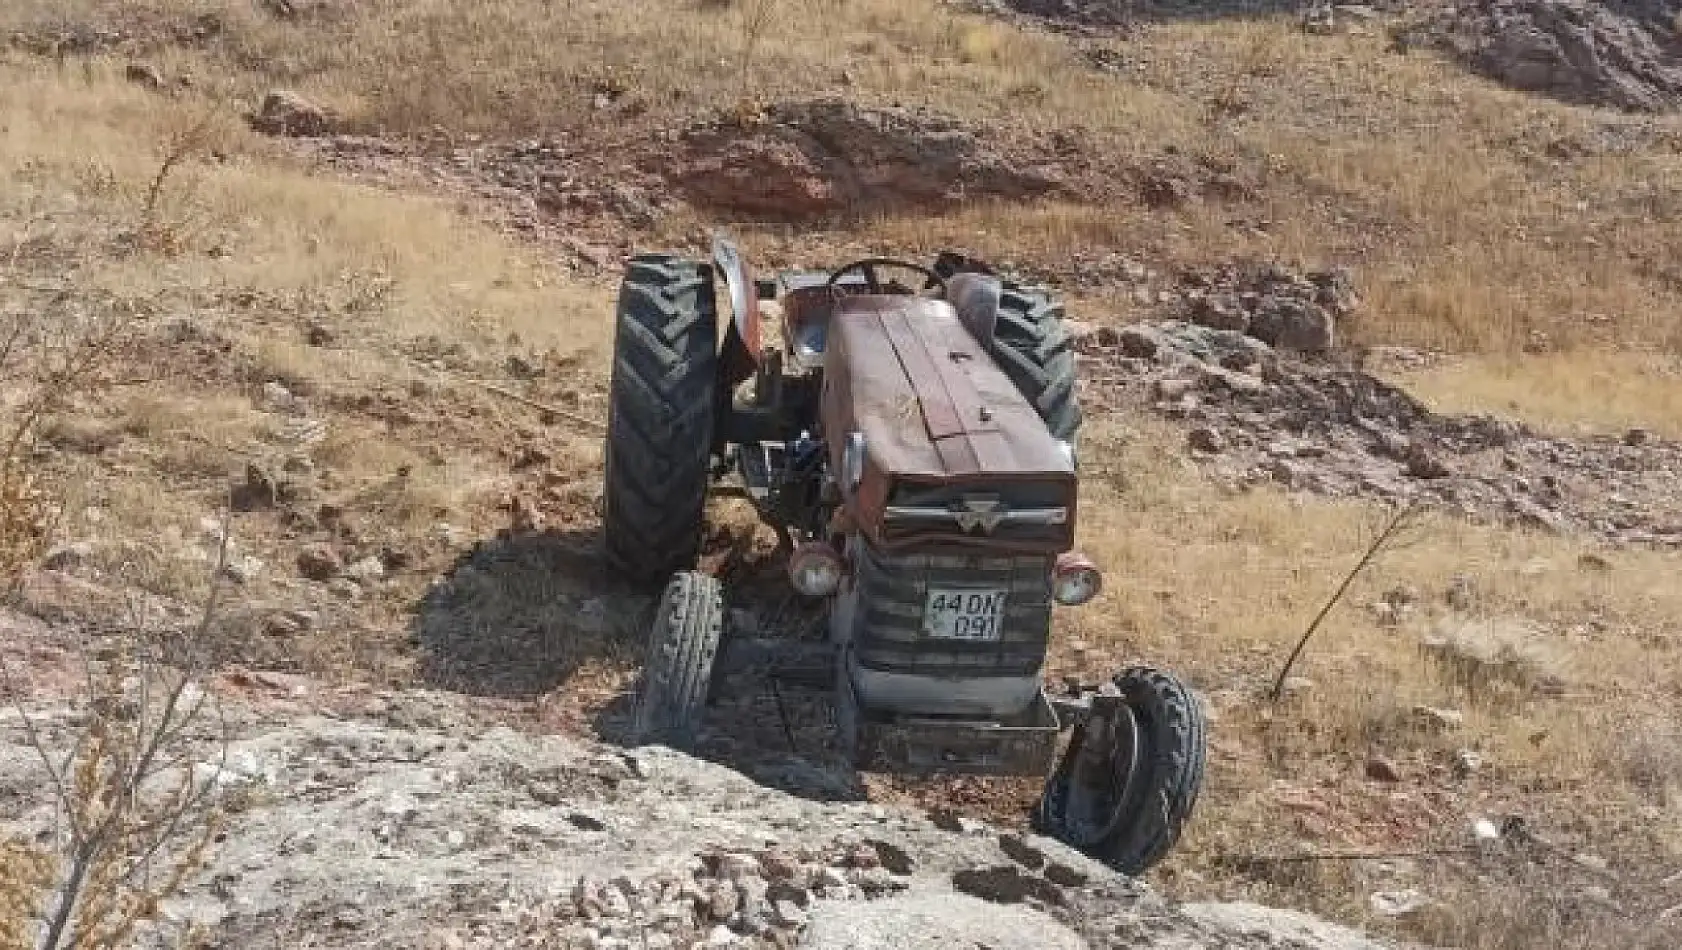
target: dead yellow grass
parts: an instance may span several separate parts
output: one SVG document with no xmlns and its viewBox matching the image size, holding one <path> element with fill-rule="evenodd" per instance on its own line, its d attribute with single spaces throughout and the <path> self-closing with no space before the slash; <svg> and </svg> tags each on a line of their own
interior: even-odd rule
<svg viewBox="0 0 1682 950">
<path fill-rule="evenodd" d="M 770 99 L 832 93 L 933 105 L 978 122 L 1036 129 L 1080 129 L 1093 159 L 1120 167 L 1166 150 L 1230 161 L 1260 177 L 1257 203 L 1199 205 L 1166 214 L 1131 204 L 1044 209 L 981 208 L 938 221 L 889 221 L 850 238 L 893 244 L 943 237 L 1026 261 L 1050 263 L 1109 250 L 1195 264 L 1243 254 L 1354 263 L 1370 310 L 1350 333 L 1360 339 L 1512 353 L 1543 335 L 1556 344 L 1672 343 L 1682 327 L 1682 297 L 1670 258 L 1682 232 L 1682 155 L 1669 145 L 1682 131 L 1677 120 L 1636 121 L 1567 107 L 1496 88 L 1429 54 L 1388 54 L 1383 36 L 1307 36 L 1287 18 L 1159 25 L 1114 48 L 1135 69 L 1113 77 L 1090 69 L 1063 39 L 958 13 L 932 0 L 772 0 L 720 9 L 710 5 L 510 0 L 463 4 L 439 0 L 351 5 L 321 21 L 284 22 L 241 0 L 142 0 L 138 3 L 25 1 L 0 12 L 0 26 L 50 36 L 52 24 L 119 22 L 154 38 L 210 12 L 219 32 L 191 49 L 168 45 L 152 55 L 169 71 L 191 70 L 210 99 L 249 106 L 270 86 L 294 86 L 339 108 L 353 127 L 399 135 L 510 136 L 569 130 L 583 148 L 608 129 L 636 135 L 681 125 L 704 107 L 729 107 L 745 94 Z M 271 187 L 300 203 L 297 225 L 333 210 L 275 178 Z M 353 207 L 334 231 L 366 245 L 363 226 L 404 235 L 388 221 L 359 222 Z M 770 10 L 744 64 L 749 27 L 760 10 Z M 289 266 L 315 268 L 327 255 L 283 255 Z M 1229 225 L 1234 217 L 1270 222 L 1265 235 Z M 593 105 L 602 92 L 614 100 L 605 114 Z"/>
<path fill-rule="evenodd" d="M 1089 72 L 1062 41 L 947 12 L 929 0 L 788 0 L 745 75 L 730 64 L 743 45 L 734 14 L 635 3 L 423 0 L 348 5 L 348 20 L 281 24 L 234 0 L 20 1 L 0 9 L 0 29 L 34 29 L 45 21 L 167 24 L 215 11 L 223 32 L 197 49 L 163 46 L 145 54 L 169 74 L 193 70 L 199 92 L 168 100 L 124 84 L 118 58 L 57 66 L 0 53 L 0 225 L 44 224 L 31 276 L 71 277 L 78 293 L 124 301 L 153 328 L 179 314 L 231 345 L 248 373 L 213 362 L 159 381 L 128 405 L 67 420 L 70 449 L 119 435 L 114 466 L 86 461 L 88 531 L 114 540 L 196 535 L 241 460 L 200 439 L 278 458 L 300 450 L 334 473 L 334 496 L 427 557 L 382 603 L 358 607 L 383 628 L 286 644 L 289 659 L 386 676 L 402 612 L 455 551 L 420 540 L 445 519 L 477 537 L 493 531 L 514 437 L 556 447 L 557 495 L 593 476 L 591 451 L 450 380 L 492 368 L 513 347 L 581 355 L 582 374 L 604 370 L 609 308 L 605 290 L 559 280 L 543 258 L 434 201 L 321 177 L 239 129 L 230 106 L 285 83 L 344 110 L 357 128 L 407 134 L 529 135 L 601 121 L 590 104 L 599 89 L 643 103 L 656 126 L 741 95 L 794 96 L 829 90 L 935 104 L 976 120 L 1086 127 L 1100 162 L 1155 155 L 1168 145 L 1265 167 L 1258 203 L 1154 212 L 1136 205 L 979 208 L 794 239 L 755 234 L 755 250 L 829 261 L 835 245 L 969 245 L 997 257 L 1041 263 L 1112 250 L 1158 263 L 1206 263 L 1239 254 L 1354 262 L 1371 309 L 1352 336 L 1513 353 L 1538 330 L 1562 342 L 1674 341 L 1682 314 L 1677 291 L 1661 279 L 1677 241 L 1677 209 L 1664 194 L 1682 160 L 1658 146 L 1585 161 L 1538 163 L 1553 139 L 1588 140 L 1616 121 L 1495 91 L 1428 57 L 1388 58 L 1375 38 L 1310 38 L 1276 22 L 1159 27 L 1123 49 L 1145 67 L 1131 79 Z M 1315 684 L 1271 711 L 1256 695 L 1381 515 L 1365 505 L 1304 503 L 1269 491 L 1227 496 L 1178 466 L 1177 437 L 1140 420 L 1093 423 L 1083 542 L 1108 570 L 1113 589 L 1065 629 L 1107 664 L 1142 658 L 1184 670 L 1214 699 L 1218 719 L 1211 790 L 1192 837 L 1169 869 L 1177 886 L 1259 894 L 1366 920 L 1373 880 L 1354 871 L 1317 871 L 1293 883 L 1234 876 L 1216 858 L 1300 846 L 1414 845 L 1457 836 L 1473 811 L 1516 810 L 1657 865 L 1681 858 L 1673 733 L 1682 612 L 1674 555 L 1587 551 L 1580 543 L 1430 520 L 1414 547 L 1386 556 L 1321 634 L 1298 672 Z M 1676 430 L 1676 397 L 1658 362 L 1578 352 L 1545 360 L 1467 362 L 1409 380 L 1442 409 L 1516 409 L 1539 422 Z M 1523 619 L 1569 695 L 1469 694 L 1417 647 L 1456 573 L 1477 578 L 1476 617 Z M 132 253 L 115 236 L 133 232 L 167 132 L 209 109 L 224 161 L 193 159 L 171 179 L 159 212 L 173 240 Z M 1524 946 L 1483 909 L 1495 893 L 1457 876 L 1446 914 L 1411 931 L 1480 948 Z M 440 394 L 475 410 L 441 445 L 437 419 L 408 426 L 344 409 L 331 397 Z M 323 442 L 299 448 L 253 402 L 270 379 L 300 390 L 332 424 Z M 1383 627 L 1365 605 L 1400 586 L 1420 591 L 1419 615 L 1401 628 Z M 1361 782 L 1361 762 L 1376 751 L 1399 761 L 1408 782 L 1395 792 Z M 1441 770 L 1463 745 L 1485 756 L 1483 776 L 1470 786 L 1446 785 Z M 256 517 L 241 522 L 279 573 L 296 551 Z M 1466 724 L 1450 735 L 1419 728 L 1416 704 L 1461 709 Z M 330 327 L 335 343 L 310 347 L 298 333 L 306 321 Z M 1228 226 L 1234 214 L 1273 221 L 1266 236 Z M 151 565 L 154 587 L 184 584 L 185 573 Z"/>
<path fill-rule="evenodd" d="M 1080 540 L 1114 583 L 1095 605 L 1068 614 L 1065 638 L 1087 643 L 1086 662 L 1108 668 L 1145 660 L 1181 669 L 1210 697 L 1216 717 L 1208 795 L 1191 836 L 1165 871 L 1170 886 L 1195 894 L 1215 881 L 1226 893 L 1300 902 L 1386 930 L 1396 926 L 1367 907 L 1366 893 L 1417 885 L 1444 906 L 1403 926 L 1405 934 L 1471 947 L 1577 946 L 1560 920 L 1525 919 L 1558 884 L 1540 862 L 1512 880 L 1489 878 L 1476 866 L 1427 867 L 1414 878 L 1359 866 L 1303 867 L 1284 879 L 1231 871 L 1231 858 L 1321 851 L 1405 850 L 1466 846 L 1474 819 L 1512 813 L 1570 835 L 1565 847 L 1611 858 L 1632 886 L 1682 861 L 1682 723 L 1668 698 L 1682 679 L 1682 592 L 1672 583 L 1682 555 L 1636 550 L 1604 551 L 1571 539 L 1490 529 L 1433 516 L 1414 529 L 1358 583 L 1313 642 L 1295 672 L 1307 682 L 1275 708 L 1264 694 L 1295 640 L 1386 517 L 1374 505 L 1307 502 L 1267 489 L 1232 495 L 1200 479 L 1180 450 L 1180 434 L 1148 419 L 1100 419 L 1087 439 L 1091 466 Z M 1496 666 L 1444 664 L 1421 644 L 1442 635 L 1459 635 L 1474 645 L 1517 644 L 1511 682 L 1499 682 Z M 1416 602 L 1400 625 L 1388 625 L 1368 606 L 1401 589 Z M 1397 762 L 1404 781 L 1393 787 L 1365 780 L 1362 766 L 1374 754 Z M 1451 610 L 1443 596 L 1461 573 L 1473 580 L 1473 604 Z M 1459 711 L 1464 725 L 1442 731 L 1414 710 L 1421 706 Z M 1476 776 L 1458 781 L 1451 771 L 1461 749 L 1475 750 L 1483 763 Z M 1519 898 L 1528 902 L 1500 921 L 1483 904 Z M 1651 920 L 1632 923 L 1628 935 L 1663 933 Z"/>
<path fill-rule="evenodd" d="M 1531 422 L 1544 430 L 1563 433 L 1612 432 L 1639 427 L 1673 438 L 1682 437 L 1682 365 L 1673 356 L 1587 351 L 1514 358 L 1499 357 L 1456 360 L 1429 369 L 1398 374 L 1395 380 L 1440 412 L 1494 412 Z"/>
<path fill-rule="evenodd" d="M 567 280 L 535 251 L 458 214 L 442 201 L 322 177 L 269 147 L 203 102 L 163 100 L 123 81 L 117 63 L 68 72 L 0 62 L 0 236 L 28 235 L 17 281 L 0 286 L 0 302 L 16 307 L 44 306 L 61 285 L 78 301 L 125 313 L 144 359 L 109 371 L 133 382 L 105 400 L 74 406 L 44 433 L 57 454 L 54 477 L 76 491 L 65 530 L 98 546 L 91 562 L 145 588 L 184 597 L 203 587 L 205 566 L 196 556 L 203 520 L 221 508 L 251 462 L 275 473 L 300 457 L 321 467 L 322 494 L 300 510 L 328 501 L 352 511 L 364 540 L 449 558 L 433 537 L 440 522 L 477 537 L 495 530 L 498 501 L 511 489 L 504 452 L 511 433 L 542 430 L 530 410 L 485 394 L 469 381 L 500 376 L 507 354 L 580 367 L 548 384 L 586 391 L 604 371 L 612 305 L 605 288 Z M 210 147 L 186 158 L 163 184 L 156 219 L 168 242 L 133 241 L 171 133 L 217 114 Z M 255 597 L 288 578 L 293 557 L 278 526 L 259 515 L 238 518 L 236 532 L 266 566 Z M 416 594 L 417 575 L 388 591 L 394 615 Z M 271 404 L 267 383 L 278 383 L 307 408 Z M 329 331 L 327 346 L 307 343 L 310 325 Z M 376 669 L 391 658 L 371 649 L 358 659 Z M 298 643 L 303 654 L 336 654 Z"/>
<path fill-rule="evenodd" d="M 328 318 L 346 332 L 392 342 L 441 334 L 480 346 L 502 343 L 511 332 L 536 347 L 572 353 L 606 341 L 603 293 L 553 281 L 536 254 L 454 214 L 442 202 L 314 176 L 266 151 L 265 144 L 233 126 L 231 115 L 212 112 L 219 120 L 221 162 L 196 157 L 165 190 L 164 216 L 193 225 L 183 230 L 190 243 L 163 266 L 153 257 L 82 260 L 79 280 L 88 287 L 140 298 L 197 293 L 243 294 L 258 304 L 278 304 Z M 20 186 L 0 193 L 0 209 L 16 222 L 64 215 L 73 229 L 97 213 L 106 225 L 136 227 L 145 192 L 158 172 L 167 132 L 202 113 L 207 107 L 173 103 L 125 84 L 112 66 L 68 78 L 14 64 L 0 66 L 6 78 L 0 101 L 8 120 L 0 135 L 0 162 Z M 284 345 L 273 343 L 276 358 L 285 362 Z"/>
</svg>

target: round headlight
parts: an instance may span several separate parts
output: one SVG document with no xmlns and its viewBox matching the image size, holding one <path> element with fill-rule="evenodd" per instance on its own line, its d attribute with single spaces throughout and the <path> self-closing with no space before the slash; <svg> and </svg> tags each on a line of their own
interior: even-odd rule
<svg viewBox="0 0 1682 950">
<path fill-rule="evenodd" d="M 1082 555 L 1066 553 L 1058 557 L 1052 576 L 1052 596 L 1057 603 L 1067 606 L 1078 606 L 1090 602 L 1102 591 L 1102 575 L 1094 564 Z"/>
<path fill-rule="evenodd" d="M 819 542 L 808 542 L 797 545 L 788 562 L 788 571 L 791 584 L 801 595 L 814 597 L 827 596 L 839 589 L 843 571 L 840 556 L 831 545 Z"/>
</svg>

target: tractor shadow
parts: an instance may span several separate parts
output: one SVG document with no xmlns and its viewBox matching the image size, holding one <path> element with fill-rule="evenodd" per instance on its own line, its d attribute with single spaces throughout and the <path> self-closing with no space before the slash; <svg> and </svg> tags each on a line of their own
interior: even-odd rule
<svg viewBox="0 0 1682 950">
<path fill-rule="evenodd" d="M 769 666 L 757 664 L 716 675 L 704 716 L 693 740 L 682 749 L 692 756 L 730 769 L 761 785 L 803 798 L 827 802 L 865 801 L 869 795 L 840 745 L 831 686 L 824 678 L 784 675 Z M 726 562 L 717 569 L 727 593 L 727 639 L 748 638 L 762 642 L 821 644 L 825 636 L 823 606 L 803 601 L 789 591 L 781 561 Z M 593 725 L 602 740 L 629 747 L 641 744 L 631 730 L 638 681 L 597 713 Z"/>
<path fill-rule="evenodd" d="M 421 652 L 420 675 L 426 686 L 477 696 L 509 699 L 536 698 L 565 687 L 585 666 L 636 662 L 641 640 L 635 634 L 634 619 L 652 608 L 653 599 L 617 584 L 604 568 L 599 553 L 599 528 L 502 534 L 480 542 L 461 555 L 446 576 L 421 599 L 411 624 L 411 639 Z"/>
<path fill-rule="evenodd" d="M 658 601 L 658 591 L 637 590 L 612 575 L 601 556 L 599 527 L 524 533 L 502 532 L 462 553 L 444 579 L 421 599 L 411 623 L 411 638 L 421 655 L 418 673 L 427 687 L 479 697 L 546 702 L 559 698 L 583 708 L 585 722 L 603 742 L 629 748 L 639 744 L 629 731 L 649 629 Z M 703 724 L 686 753 L 735 771 L 766 787 L 821 801 L 858 801 L 866 798 L 863 787 L 838 745 L 828 684 L 784 682 L 767 670 L 754 668 L 718 678 Z M 780 563 L 751 557 L 715 557 L 709 567 L 726 582 L 729 635 L 771 639 L 823 639 L 822 611 L 790 594 Z"/>
</svg>

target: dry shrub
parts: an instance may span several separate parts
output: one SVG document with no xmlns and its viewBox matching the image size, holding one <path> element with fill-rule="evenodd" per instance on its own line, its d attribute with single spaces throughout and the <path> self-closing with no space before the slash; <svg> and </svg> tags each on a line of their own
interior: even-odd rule
<svg viewBox="0 0 1682 950">
<path fill-rule="evenodd" d="M 140 614 L 115 637 L 83 646 L 85 720 L 71 727 L 67 744 L 42 726 L 6 657 L 0 653 L 0 700 L 12 707 L 25 743 L 35 751 L 56 811 L 55 826 L 39 841 L 0 840 L 0 948 L 45 950 L 125 947 L 139 923 L 157 915 L 159 902 L 197 868 L 219 822 L 215 791 L 222 772 L 197 761 L 199 744 L 216 736 L 206 729 L 205 693 L 196 685 L 204 667 L 199 643 L 215 614 L 214 591 L 198 630 L 158 634 Z M 118 307 L 85 317 L 73 308 L 46 305 L 9 308 L 0 318 L 0 579 L 14 593 L 54 538 L 61 507 L 37 466 L 38 441 L 68 407 L 99 389 L 122 350 L 129 329 Z M 172 145 L 148 195 L 142 216 L 145 228 L 155 225 L 167 178 L 186 153 Z M 24 271 L 31 234 L 26 228 L 0 266 L 7 287 Z"/>
<path fill-rule="evenodd" d="M 33 947 L 31 922 L 52 880 L 54 867 L 51 857 L 22 840 L 0 840 L 0 950 L 22 950 Z"/>
</svg>

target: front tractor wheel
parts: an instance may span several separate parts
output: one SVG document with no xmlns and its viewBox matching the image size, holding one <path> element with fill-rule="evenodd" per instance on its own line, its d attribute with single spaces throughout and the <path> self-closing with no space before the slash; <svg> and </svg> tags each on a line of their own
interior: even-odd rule
<svg viewBox="0 0 1682 950">
<path fill-rule="evenodd" d="M 665 255 L 641 255 L 629 261 L 620 289 L 605 450 L 604 545 L 609 562 L 632 583 L 654 585 L 693 565 L 700 548 L 717 404 L 717 314 L 711 269 L 705 264 Z"/>
<path fill-rule="evenodd" d="M 1202 782 L 1206 757 L 1206 720 L 1201 706 L 1185 685 L 1168 673 L 1146 668 L 1132 668 L 1114 678 L 1120 697 L 1094 709 L 1092 717 L 1075 727 L 1064 755 L 1047 782 L 1035 819 L 1040 832 L 1056 838 L 1128 875 L 1140 875 L 1160 861 L 1178 840 L 1196 802 Z"/>
<path fill-rule="evenodd" d="M 684 744 L 692 739 L 704 713 L 724 624 L 723 587 L 715 577 L 687 570 L 674 576 L 666 586 L 652 627 L 641 687 L 637 697 L 633 730 L 637 742 L 658 739 Z"/>
</svg>

